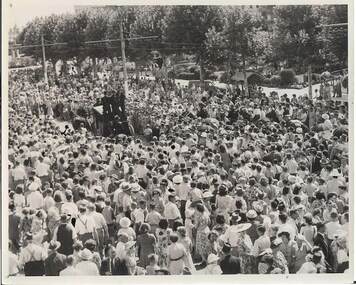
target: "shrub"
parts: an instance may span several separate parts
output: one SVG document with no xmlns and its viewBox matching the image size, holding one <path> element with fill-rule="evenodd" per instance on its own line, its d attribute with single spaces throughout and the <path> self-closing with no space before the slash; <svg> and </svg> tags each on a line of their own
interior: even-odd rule
<svg viewBox="0 0 356 285">
<path fill-rule="evenodd" d="M 279 75 L 275 75 L 270 78 L 270 82 L 272 86 L 279 86 L 281 82 L 281 77 Z"/>
<path fill-rule="evenodd" d="M 280 84 L 283 86 L 287 86 L 293 84 L 296 80 L 296 76 L 294 70 L 290 69 L 284 69 L 286 70 L 282 70 L 279 75 L 280 75 Z"/>
<path fill-rule="evenodd" d="M 315 82 L 320 82 L 321 80 L 321 75 L 316 73 L 312 73 L 312 81 Z M 308 75 L 307 73 L 303 75 L 303 78 L 304 82 L 308 82 Z"/>
<path fill-rule="evenodd" d="M 348 88 L 348 77 L 345 77 L 342 81 L 342 87 L 344 88 Z"/>
<path fill-rule="evenodd" d="M 195 74 L 196 73 L 181 72 L 181 73 L 177 75 L 177 79 L 188 80 L 197 80 L 199 79 L 199 75 Z"/>
<path fill-rule="evenodd" d="M 269 78 L 265 78 L 263 84 L 269 86 L 271 85 L 271 79 Z"/>
<path fill-rule="evenodd" d="M 230 82 L 231 84 L 231 77 L 226 71 L 220 78 L 220 82 L 229 84 Z"/>
</svg>

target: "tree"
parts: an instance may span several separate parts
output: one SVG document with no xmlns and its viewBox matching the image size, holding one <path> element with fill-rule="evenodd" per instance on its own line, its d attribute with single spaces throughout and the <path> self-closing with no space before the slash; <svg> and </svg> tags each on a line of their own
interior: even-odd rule
<svg viewBox="0 0 356 285">
<path fill-rule="evenodd" d="M 41 27 L 43 26 L 44 22 L 44 18 L 37 17 L 27 24 L 19 35 L 17 41 L 17 42 L 22 44 L 23 45 L 37 45 L 41 43 Z M 24 48 L 20 51 L 26 54 L 34 56 L 36 59 L 41 58 L 42 54 L 41 49 L 40 47 L 36 48 Z"/>
<path fill-rule="evenodd" d="M 228 70 L 231 76 L 237 68 L 241 69 L 244 73 L 245 90 L 247 90 L 247 85 L 246 68 L 247 62 L 252 63 L 256 62 L 257 57 L 261 55 L 264 49 L 261 45 L 264 41 L 258 41 L 259 36 L 264 35 L 263 31 L 258 31 L 259 23 L 254 15 L 244 6 L 226 6 L 221 9 L 221 19 L 223 19 L 223 27 L 221 31 L 217 31 L 216 29 L 210 29 L 207 34 L 206 46 L 208 50 L 209 59 L 213 60 L 217 63 L 220 61 L 228 62 Z"/>
<path fill-rule="evenodd" d="M 347 5 L 324 5 L 322 6 L 318 6 L 314 8 L 314 13 L 321 19 L 320 23 L 322 26 L 318 39 L 323 45 L 321 51 L 324 61 L 329 64 L 336 69 L 343 68 L 347 66 L 348 53 L 348 35 L 347 24 L 342 26 L 334 27 L 330 27 L 327 25 L 334 24 L 344 24 L 348 22 L 348 16 Z"/>
<path fill-rule="evenodd" d="M 222 26 L 222 22 L 219 11 L 221 7 L 213 6 L 175 6 L 170 12 L 166 18 L 167 22 L 166 34 L 165 39 L 169 42 L 173 42 L 177 48 L 176 51 L 179 52 L 182 48 L 191 50 L 196 56 L 197 62 L 199 62 L 200 68 L 200 76 L 201 86 L 203 86 L 204 74 L 204 65 L 207 57 L 205 45 L 206 35 L 210 28 L 215 27 L 220 30 Z"/>
<path fill-rule="evenodd" d="M 319 49 L 321 48 L 321 44 L 318 40 L 318 35 L 319 31 L 317 27 L 320 23 L 320 19 L 313 10 L 313 6 L 309 5 L 289 5 L 287 6 L 277 6 L 275 10 L 276 21 L 275 24 L 275 32 L 273 41 L 274 55 L 286 62 L 286 67 L 292 67 L 300 71 L 305 71 L 308 64 L 320 64 L 320 58 Z"/>
</svg>

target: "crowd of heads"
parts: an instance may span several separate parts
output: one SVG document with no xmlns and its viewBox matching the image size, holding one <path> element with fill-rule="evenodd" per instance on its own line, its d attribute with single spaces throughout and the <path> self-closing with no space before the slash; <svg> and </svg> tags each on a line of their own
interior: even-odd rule
<svg viewBox="0 0 356 285">
<path fill-rule="evenodd" d="M 84 108 L 89 117 L 92 109 L 108 91 L 120 88 L 120 82 L 112 78 L 100 79 L 81 74 L 51 78 L 47 85 L 34 79 L 32 71 L 20 71 L 9 75 L 9 227 L 11 255 L 10 272 L 14 275 L 60 275 L 229 274 L 341 273 L 348 269 L 349 196 L 348 179 L 348 107 L 345 103 L 319 98 L 273 93 L 266 95 L 261 87 L 246 94 L 233 85 L 223 89 L 167 84 L 134 78 L 130 81 L 126 104 L 129 119 L 137 116 L 144 130 L 133 136 L 122 135 L 98 136 L 93 129 L 82 125 L 74 131 L 69 122 Z M 39 272 L 30 265 L 38 261 L 44 269 Z M 62 262 L 53 262 L 53 254 Z"/>
</svg>

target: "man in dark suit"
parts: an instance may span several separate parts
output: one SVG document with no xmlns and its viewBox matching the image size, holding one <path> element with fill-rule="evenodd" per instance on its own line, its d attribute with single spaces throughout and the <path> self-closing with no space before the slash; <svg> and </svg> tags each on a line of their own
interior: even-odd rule
<svg viewBox="0 0 356 285">
<path fill-rule="evenodd" d="M 20 234 L 20 228 L 21 218 L 20 216 L 16 211 L 14 202 L 11 201 L 9 204 L 9 208 L 10 212 L 9 217 L 9 238 L 17 252 L 18 248 L 19 250 Z"/>
<path fill-rule="evenodd" d="M 59 276 L 60 271 L 61 271 L 66 268 L 66 256 L 57 252 L 61 245 L 60 242 L 52 240 L 49 245 L 48 250 L 49 250 L 49 254 L 45 261 L 45 275 L 48 276 Z"/>
<path fill-rule="evenodd" d="M 116 267 L 115 253 L 115 249 L 112 245 L 108 245 L 105 249 L 105 254 L 106 258 L 103 259 L 101 264 L 100 271 L 100 275 L 118 275 L 116 271 Z"/>
<path fill-rule="evenodd" d="M 62 244 L 61 245 L 58 250 L 58 252 L 65 255 L 69 255 L 73 254 L 73 247 L 74 241 L 76 237 L 75 229 L 70 221 L 71 221 L 71 215 L 63 213 L 60 218 L 60 223 L 58 226 L 54 231 L 53 235 L 54 239 L 58 241 Z M 70 193 L 66 193 L 67 197 L 72 197 L 71 192 Z"/>
<path fill-rule="evenodd" d="M 329 254 L 329 250 L 327 240 L 325 233 L 325 223 L 320 222 L 316 224 L 317 228 L 317 233 L 314 239 L 314 246 L 318 246 L 322 251 L 325 257 L 328 258 Z"/>
<path fill-rule="evenodd" d="M 220 260 L 220 265 L 222 272 L 222 274 L 237 274 L 241 273 L 240 262 L 239 258 L 236 257 L 231 255 L 231 245 L 227 243 L 225 243 L 222 249 L 223 255 L 221 262 Z"/>
</svg>

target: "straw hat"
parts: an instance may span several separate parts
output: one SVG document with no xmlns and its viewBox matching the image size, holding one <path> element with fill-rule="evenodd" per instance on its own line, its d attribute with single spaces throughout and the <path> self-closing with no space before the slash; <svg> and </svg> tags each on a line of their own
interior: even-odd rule
<svg viewBox="0 0 356 285">
<path fill-rule="evenodd" d="M 347 232 L 343 230 L 339 229 L 340 230 L 337 230 L 333 236 L 334 239 L 342 239 L 347 237 Z"/>
<path fill-rule="evenodd" d="M 181 175 L 177 175 L 173 177 L 173 183 L 178 184 L 182 183 L 183 181 L 183 177 Z"/>
<path fill-rule="evenodd" d="M 252 219 L 256 218 L 257 216 L 257 214 L 255 210 L 249 210 L 246 215 L 247 218 Z"/>
<path fill-rule="evenodd" d="M 217 255 L 213 254 L 209 254 L 208 258 L 207 259 L 207 264 L 210 264 L 218 261 L 219 259 L 219 257 Z"/>
<path fill-rule="evenodd" d="M 340 175 L 340 173 L 335 169 L 334 168 L 330 174 L 330 176 L 335 177 L 339 177 Z"/>
<path fill-rule="evenodd" d="M 125 182 L 124 181 L 121 185 L 121 189 L 124 191 L 128 191 L 131 190 L 131 185 L 129 183 Z"/>
<path fill-rule="evenodd" d="M 259 256 L 263 256 L 269 254 L 269 255 L 273 253 L 272 249 L 270 248 L 268 248 L 266 249 L 259 254 Z"/>
<path fill-rule="evenodd" d="M 203 193 L 203 198 L 209 198 L 213 197 L 213 194 L 209 191 L 207 191 Z"/>
<path fill-rule="evenodd" d="M 324 120 L 328 120 L 329 119 L 329 115 L 327 114 L 323 114 L 322 117 Z"/>
<path fill-rule="evenodd" d="M 125 217 L 124 217 L 120 219 L 119 223 L 122 228 L 128 228 L 130 226 L 131 222 L 131 220 L 129 218 Z"/>
<path fill-rule="evenodd" d="M 125 243 L 125 249 L 128 250 L 135 246 L 136 244 L 136 242 L 134 241 L 127 241 L 129 242 Z"/>
<path fill-rule="evenodd" d="M 86 249 L 84 249 L 80 252 L 79 257 L 83 260 L 89 260 L 91 259 L 93 255 L 90 250 L 85 248 Z"/>
<path fill-rule="evenodd" d="M 238 224 L 231 227 L 232 231 L 232 232 L 237 233 L 243 232 L 250 228 L 252 225 L 249 223 L 240 223 L 242 224 Z"/>
<path fill-rule="evenodd" d="M 281 243 L 282 245 L 282 241 L 283 242 L 281 238 L 278 238 L 274 239 L 272 243 L 275 247 L 280 245 Z"/>
</svg>

